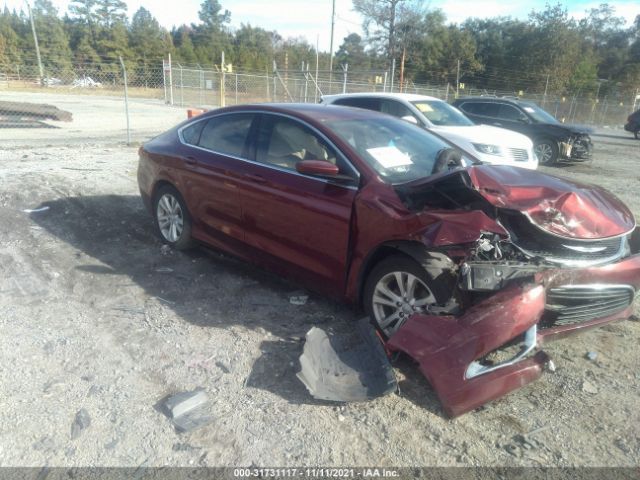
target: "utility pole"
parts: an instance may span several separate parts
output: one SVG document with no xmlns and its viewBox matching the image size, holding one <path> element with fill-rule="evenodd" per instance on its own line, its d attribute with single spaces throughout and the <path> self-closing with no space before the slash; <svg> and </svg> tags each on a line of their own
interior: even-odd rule
<svg viewBox="0 0 640 480">
<path fill-rule="evenodd" d="M 331 81 L 332 70 L 333 64 L 333 49 L 334 37 L 335 15 L 335 0 L 332 0 L 332 14 L 331 21 L 330 54 L 330 63 L 329 67 L 330 73 L 330 83 Z"/>
<path fill-rule="evenodd" d="M 459 96 L 459 89 L 460 81 L 459 83 L 460 77 L 460 61 L 458 58 L 457 62 L 457 66 L 456 83 L 456 100 Z"/>
<path fill-rule="evenodd" d="M 43 80 L 44 74 L 41 59 L 38 40 L 37 37 L 34 21 L 31 9 L 29 2 L 25 0 L 26 5 L 28 10 L 32 32 L 34 40 L 35 47 L 37 60 L 39 69 L 39 80 L 41 87 L 43 84 Z"/>
</svg>

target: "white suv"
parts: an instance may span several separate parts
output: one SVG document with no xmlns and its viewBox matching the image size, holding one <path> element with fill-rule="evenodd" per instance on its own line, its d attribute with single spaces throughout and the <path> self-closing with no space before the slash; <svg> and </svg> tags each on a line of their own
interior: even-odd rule
<svg viewBox="0 0 640 480">
<path fill-rule="evenodd" d="M 510 130 L 486 125 L 476 125 L 460 111 L 442 100 L 432 97 L 420 95 L 396 93 L 357 93 L 353 94 L 325 95 L 321 100 L 322 104 L 348 106 L 378 111 L 389 114 L 419 125 L 440 135 L 464 151 L 487 163 L 508 165 L 534 169 L 538 168 L 538 160 L 533 151 L 532 141 L 526 136 Z"/>
</svg>

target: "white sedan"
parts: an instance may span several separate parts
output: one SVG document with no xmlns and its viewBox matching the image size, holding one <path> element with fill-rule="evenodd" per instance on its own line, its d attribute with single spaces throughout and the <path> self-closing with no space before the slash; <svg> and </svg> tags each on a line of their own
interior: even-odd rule
<svg viewBox="0 0 640 480">
<path fill-rule="evenodd" d="M 419 125 L 440 135 L 458 147 L 486 163 L 516 166 L 531 169 L 538 169 L 538 160 L 533 150 L 533 142 L 526 136 L 507 129 L 484 125 L 476 125 L 460 111 L 446 102 L 434 97 L 420 95 L 396 93 L 357 93 L 353 94 L 325 95 L 321 99 L 322 104 L 348 106 L 378 111 L 389 114 Z"/>
</svg>

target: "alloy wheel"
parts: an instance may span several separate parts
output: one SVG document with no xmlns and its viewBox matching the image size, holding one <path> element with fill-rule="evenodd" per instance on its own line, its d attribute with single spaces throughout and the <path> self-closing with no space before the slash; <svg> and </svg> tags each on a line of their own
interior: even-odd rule
<svg viewBox="0 0 640 480">
<path fill-rule="evenodd" d="M 372 307 L 374 319 L 379 328 L 390 338 L 412 314 L 425 312 L 428 306 L 436 303 L 436 298 L 424 282 L 411 273 L 396 271 L 387 274 L 380 279 L 375 287 L 372 300 Z"/>
<path fill-rule="evenodd" d="M 538 159 L 541 164 L 546 164 L 550 163 L 553 157 L 553 149 L 551 145 L 547 143 L 540 143 L 535 145 L 534 149 L 534 153 L 535 153 Z"/>
<path fill-rule="evenodd" d="M 184 215 L 178 199 L 173 195 L 169 193 L 165 193 L 158 201 L 156 214 L 160 231 L 165 240 L 169 242 L 174 243 L 178 241 L 183 233 L 184 225 Z"/>
</svg>

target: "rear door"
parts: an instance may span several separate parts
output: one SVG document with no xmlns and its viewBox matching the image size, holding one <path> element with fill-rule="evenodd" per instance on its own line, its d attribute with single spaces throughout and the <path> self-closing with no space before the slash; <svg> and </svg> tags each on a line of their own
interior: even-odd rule
<svg viewBox="0 0 640 480">
<path fill-rule="evenodd" d="M 460 109 L 475 122 L 479 124 L 488 124 L 492 125 L 497 122 L 499 123 L 498 117 L 499 113 L 499 105 L 491 102 L 474 101 L 470 102 L 467 101 L 460 104 Z"/>
<path fill-rule="evenodd" d="M 241 193 L 246 242 L 264 253 L 262 260 L 281 273 L 291 275 L 329 294 L 338 295 L 343 293 L 348 257 L 352 208 L 358 185 L 358 173 L 323 135 L 301 121 L 284 115 L 266 113 L 260 115 L 256 160 L 246 167 L 241 188 Z M 326 160 L 338 165 L 342 173 L 353 179 L 338 181 L 301 174 L 296 171 L 296 162 L 310 159 Z"/>
<path fill-rule="evenodd" d="M 249 133 L 256 115 L 249 113 L 229 113 L 203 120 L 197 140 L 193 132 L 182 130 L 183 142 L 192 144 L 191 153 L 185 159 L 185 190 L 190 212 L 194 218 L 195 227 L 205 234 L 213 244 L 226 244 L 229 239 L 244 240 L 244 229 L 242 223 L 242 213 L 238 190 L 238 181 L 242 176 L 243 169 L 250 154 Z"/>
</svg>

